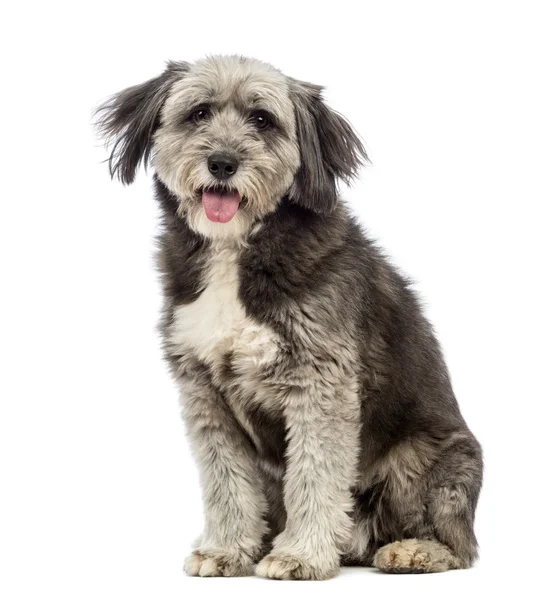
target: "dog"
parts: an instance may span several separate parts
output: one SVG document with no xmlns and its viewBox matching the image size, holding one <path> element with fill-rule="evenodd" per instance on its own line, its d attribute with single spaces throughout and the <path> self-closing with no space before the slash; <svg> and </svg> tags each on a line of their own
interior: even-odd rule
<svg viewBox="0 0 555 600">
<path fill-rule="evenodd" d="M 348 122 L 324 103 L 321 87 L 290 78 L 264 62 L 237 56 L 215 56 L 193 63 L 169 62 L 162 75 L 116 94 L 98 109 L 96 122 L 111 148 L 110 175 L 130 185 L 141 163 L 153 165 L 155 191 L 163 219 L 158 254 L 165 298 L 161 324 L 164 353 L 179 388 L 187 430 L 201 474 L 205 512 L 205 528 L 184 568 L 192 576 L 259 576 L 276 579 L 324 580 L 337 574 L 341 565 L 373 566 L 388 573 L 429 573 L 470 567 L 478 555 L 473 523 L 482 480 L 482 449 L 462 418 L 437 340 L 408 281 L 391 266 L 339 197 L 338 181 L 350 182 L 367 159 L 364 146 Z"/>
</svg>

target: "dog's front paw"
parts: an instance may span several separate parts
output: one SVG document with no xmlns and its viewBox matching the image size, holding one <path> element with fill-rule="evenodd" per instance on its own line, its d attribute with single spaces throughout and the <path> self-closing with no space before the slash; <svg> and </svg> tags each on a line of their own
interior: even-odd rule
<svg viewBox="0 0 555 600">
<path fill-rule="evenodd" d="M 212 577 L 242 577 L 252 575 L 254 571 L 254 564 L 251 558 L 243 552 L 236 550 L 225 551 L 219 550 L 203 550 L 202 552 L 198 551 L 193 552 L 185 561 L 184 570 L 189 576 Z"/>
<path fill-rule="evenodd" d="M 258 576 L 272 579 L 291 580 L 321 580 L 330 579 L 338 573 L 339 569 L 339 561 L 335 564 L 325 564 L 317 559 L 310 559 L 289 554 L 275 553 L 271 553 L 264 558 L 257 566 L 255 571 Z"/>
</svg>

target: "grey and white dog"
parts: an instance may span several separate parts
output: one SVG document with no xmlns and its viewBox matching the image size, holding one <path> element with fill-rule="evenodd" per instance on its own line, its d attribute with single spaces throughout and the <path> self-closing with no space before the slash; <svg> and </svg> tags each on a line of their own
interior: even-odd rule
<svg viewBox="0 0 555 600">
<path fill-rule="evenodd" d="M 298 81 L 259 61 L 233 56 L 209 58 L 193 64 L 171 61 L 162 75 L 115 95 L 98 110 L 99 127 L 112 146 L 110 173 L 130 185 L 141 162 L 152 160 L 164 228 L 159 242 L 165 304 L 161 327 L 165 354 L 181 391 L 185 421 L 202 476 L 206 526 L 184 568 L 193 576 L 227 576 L 256 575 L 278 579 L 326 579 L 336 574 L 341 564 L 373 566 L 392 573 L 436 572 L 469 567 L 478 554 L 473 524 L 482 476 L 481 450 L 460 413 L 438 343 L 407 281 L 391 267 L 338 197 L 337 180 L 350 181 L 365 158 L 364 147 L 347 121 L 324 104 L 320 87 Z"/>
</svg>

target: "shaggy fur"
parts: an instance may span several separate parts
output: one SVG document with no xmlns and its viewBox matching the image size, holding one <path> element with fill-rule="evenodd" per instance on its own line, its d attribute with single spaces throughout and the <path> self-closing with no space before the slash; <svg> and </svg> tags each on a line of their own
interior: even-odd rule
<svg viewBox="0 0 555 600">
<path fill-rule="evenodd" d="M 348 123 L 324 104 L 319 87 L 289 78 L 265 63 L 240 57 L 213 57 L 195 64 L 171 63 L 160 76 L 119 93 L 99 109 L 100 129 L 113 145 L 109 171 L 129 185 L 140 163 L 152 159 L 163 227 L 159 245 L 165 304 L 161 327 L 165 354 L 181 391 L 185 421 L 202 477 L 206 527 L 185 567 L 189 575 L 234 576 L 253 574 L 277 579 L 325 579 L 337 574 L 340 564 L 373 565 L 386 572 L 434 572 L 469 567 L 478 554 L 472 525 L 482 479 L 481 449 L 461 416 L 437 340 L 407 282 L 391 267 L 338 198 L 337 179 L 350 180 L 365 158 L 364 148 Z M 239 210 L 229 223 L 212 221 L 202 207 L 203 191 L 217 187 L 240 193 Z M 239 164 L 236 173 L 224 182 L 216 180 L 206 163 L 214 151 L 232 156 Z"/>
</svg>

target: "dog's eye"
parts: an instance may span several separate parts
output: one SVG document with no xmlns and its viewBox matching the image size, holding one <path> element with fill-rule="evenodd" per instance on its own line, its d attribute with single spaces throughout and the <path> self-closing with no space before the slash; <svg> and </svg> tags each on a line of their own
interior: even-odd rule
<svg viewBox="0 0 555 600">
<path fill-rule="evenodd" d="M 188 119 L 196 123 L 207 119 L 210 115 L 210 109 L 205 106 L 201 106 L 192 111 Z"/>
<path fill-rule="evenodd" d="M 272 122 L 270 115 L 264 111 L 257 111 L 252 113 L 250 118 L 251 122 L 255 125 L 256 128 L 262 130 L 267 128 Z"/>
</svg>

